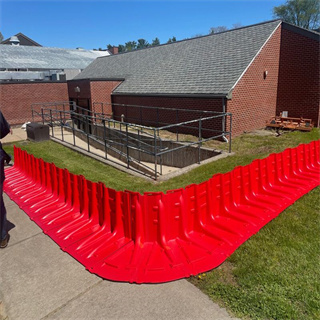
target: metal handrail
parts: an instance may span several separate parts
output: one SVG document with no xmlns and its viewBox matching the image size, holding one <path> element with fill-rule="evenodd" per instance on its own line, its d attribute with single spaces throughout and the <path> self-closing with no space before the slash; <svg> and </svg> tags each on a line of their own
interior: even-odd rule
<svg viewBox="0 0 320 320">
<path fill-rule="evenodd" d="M 119 121 L 112 118 L 112 114 L 100 113 L 83 108 L 73 103 L 54 103 L 43 104 L 39 111 L 38 107 L 42 104 L 34 104 L 32 108 L 33 116 L 41 117 L 42 121 L 48 123 L 52 128 L 52 135 L 54 138 L 54 126 L 61 126 L 61 138 L 64 142 L 64 137 L 63 128 L 68 127 L 73 133 L 73 141 L 75 146 L 75 136 L 76 132 L 85 134 L 87 138 L 88 150 L 90 153 L 90 138 L 105 146 L 105 158 L 107 158 L 108 150 L 112 150 L 115 153 L 127 159 L 127 166 L 129 169 L 131 163 L 138 163 L 149 171 L 153 170 L 140 160 L 140 152 L 154 158 L 154 176 L 156 180 L 159 173 L 162 174 L 162 155 L 188 147 L 197 145 L 199 149 L 199 155 L 198 164 L 201 160 L 201 147 L 204 142 L 229 136 L 229 152 L 231 152 L 231 136 L 232 114 L 212 111 L 207 111 L 183 109 L 179 109 L 179 111 L 184 111 L 201 113 L 203 116 L 197 119 L 190 120 L 174 124 L 168 124 L 158 127 L 154 127 L 143 125 Z M 162 147 L 163 140 L 160 136 L 160 130 L 168 130 L 173 128 L 178 128 L 198 130 L 198 140 L 186 142 L 182 145 L 177 145 L 170 149 Z M 202 125 L 206 122 L 216 118 L 221 118 L 224 123 L 228 117 L 230 122 L 230 131 L 225 131 L 207 128 Z M 138 151 L 139 159 L 133 158 L 130 154 L 130 150 Z M 98 136 L 98 128 L 103 129 L 104 137 Z M 203 138 L 202 135 L 205 131 L 208 138 Z M 126 148 L 127 152 L 120 150 L 121 147 Z M 108 137 L 106 137 L 106 128 L 108 128 Z M 208 137 L 210 131 L 213 135 Z M 70 107 L 66 111 L 66 105 Z M 150 139 L 149 143 L 144 139 Z M 78 127 L 74 126 L 77 121 Z M 128 105 L 132 107 L 142 107 L 136 106 Z M 168 108 L 157 108 L 163 110 Z M 177 142 L 178 141 L 178 131 L 177 133 Z M 128 106 L 124 105 L 117 104 L 121 106 Z M 62 106 L 62 110 L 58 108 Z M 67 123 L 71 121 L 71 125 Z M 136 137 L 132 136 L 134 133 Z M 150 107 L 156 109 L 155 107 Z"/>
</svg>

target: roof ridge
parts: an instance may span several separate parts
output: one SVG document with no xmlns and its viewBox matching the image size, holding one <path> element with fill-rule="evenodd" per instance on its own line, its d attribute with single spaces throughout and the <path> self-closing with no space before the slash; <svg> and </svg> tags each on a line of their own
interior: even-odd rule
<svg viewBox="0 0 320 320">
<path fill-rule="evenodd" d="M 125 54 L 129 54 L 135 52 L 140 52 L 144 50 L 152 49 L 161 47 L 169 45 L 175 45 L 175 44 L 202 38 L 211 37 L 221 34 L 234 31 L 248 28 L 253 27 L 260 25 L 276 22 L 276 21 L 283 22 L 283 20 L 279 19 L 274 19 L 272 20 L 266 21 L 250 25 L 238 27 L 239 28 L 230 29 L 212 34 L 208 34 L 200 36 L 190 37 L 192 38 L 187 38 L 168 43 L 164 43 L 159 45 L 146 47 L 147 48 L 142 48 L 131 50 L 132 51 L 121 52 L 115 55 L 105 56 L 98 57 L 98 59 L 104 58 L 121 55 Z"/>
<path fill-rule="evenodd" d="M 285 22 L 287 21 L 282 21 L 283 28 L 299 34 L 309 38 L 315 40 L 319 42 L 320 40 L 320 33 L 316 31 L 297 26 L 291 23 Z"/>
<path fill-rule="evenodd" d="M 97 50 L 87 49 L 81 49 L 81 50 L 74 48 L 64 48 L 56 47 L 38 46 L 22 46 L 24 45 L 16 46 L 11 46 L 4 44 L 0 43 L 0 46 L 3 47 L 5 46 L 5 48 L 22 48 L 28 50 L 35 50 L 52 49 L 64 51 L 68 51 L 83 52 L 101 52 Z"/>
<path fill-rule="evenodd" d="M 18 36 L 16 37 L 21 36 L 25 38 L 25 39 L 33 43 L 38 47 L 42 47 L 42 45 L 38 43 L 21 32 L 18 33 L 13 36 Z M 2 43 L 6 42 L 10 40 L 12 36 L 10 36 L 10 37 L 1 41 L 0 44 L 4 44 Z"/>
<path fill-rule="evenodd" d="M 281 24 L 281 20 L 277 19 L 267 22 L 263 22 L 253 26 L 248 26 L 211 35 L 193 38 L 149 48 L 108 56 L 109 60 L 97 59 L 80 73 L 75 79 L 116 78 L 125 78 L 124 82 L 115 89 L 113 93 L 130 94 L 186 94 L 199 95 L 223 93 L 228 93 L 233 86 L 270 36 Z"/>
</svg>

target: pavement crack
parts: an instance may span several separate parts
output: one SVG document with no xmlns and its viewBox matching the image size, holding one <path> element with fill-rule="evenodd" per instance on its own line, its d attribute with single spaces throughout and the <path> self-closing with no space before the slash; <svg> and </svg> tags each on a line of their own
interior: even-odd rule
<svg viewBox="0 0 320 320">
<path fill-rule="evenodd" d="M 52 311 L 42 318 L 39 320 L 44 320 L 49 318 L 51 316 L 58 312 L 60 310 L 67 306 L 70 303 L 74 301 L 97 286 L 105 280 L 101 279 L 99 281 L 90 286 L 85 290 L 81 292 L 54 310 Z"/>
</svg>

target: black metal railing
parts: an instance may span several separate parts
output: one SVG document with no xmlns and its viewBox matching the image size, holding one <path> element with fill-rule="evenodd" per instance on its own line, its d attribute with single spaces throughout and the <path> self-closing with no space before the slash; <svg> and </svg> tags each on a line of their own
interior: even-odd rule
<svg viewBox="0 0 320 320">
<path fill-rule="evenodd" d="M 155 120 L 150 119 L 149 123 L 153 123 L 153 126 L 138 124 L 136 119 L 125 117 L 119 120 L 113 119 L 114 113 L 105 113 L 102 107 L 99 112 L 80 107 L 71 101 L 67 103 L 57 103 L 38 105 L 32 105 L 32 113 L 33 119 L 40 118 L 42 122 L 50 126 L 50 132 L 52 137 L 93 153 L 95 145 L 99 150 L 105 151 L 103 155 L 95 154 L 119 164 L 118 160 L 129 169 L 151 176 L 156 180 L 158 176 L 163 174 L 163 157 L 167 155 L 189 147 L 198 147 L 198 158 L 196 162 L 200 163 L 202 158 L 202 146 L 205 142 L 216 139 L 225 139 L 229 144 L 229 152 L 231 152 L 231 137 L 232 115 L 228 113 L 182 109 L 172 110 L 170 112 L 177 112 L 181 120 L 184 112 L 201 116 L 199 118 L 177 123 L 166 123 L 162 121 L 160 113 L 169 110 L 165 108 L 149 108 L 159 113 L 159 117 Z M 168 141 L 161 136 L 164 131 L 175 132 L 177 143 L 173 144 L 170 148 L 164 144 Z M 193 133 L 194 141 L 179 141 L 179 137 L 188 130 Z M 211 129 L 210 124 L 222 123 L 229 125 L 222 126 L 230 128 L 227 132 L 217 128 Z M 77 142 L 79 138 L 86 143 L 85 149 L 82 143 Z M 66 138 L 67 134 L 72 136 L 71 141 Z M 141 107 L 139 106 L 124 106 L 127 107 Z M 147 106 L 142 108 L 147 111 Z"/>
</svg>

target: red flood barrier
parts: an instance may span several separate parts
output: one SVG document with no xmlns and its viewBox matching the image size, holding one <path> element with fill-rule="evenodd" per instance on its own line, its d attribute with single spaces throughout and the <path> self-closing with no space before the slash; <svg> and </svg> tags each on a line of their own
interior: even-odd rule
<svg viewBox="0 0 320 320">
<path fill-rule="evenodd" d="M 192 184 L 183 189 L 170 190 L 166 192 L 147 192 L 143 194 L 130 191 L 117 191 L 107 187 L 102 183 L 89 182 L 82 176 L 72 174 L 66 169 L 57 168 L 54 164 L 45 162 L 17 148 L 14 149 L 14 166 L 6 170 L 5 191 L 43 230 L 48 235 L 64 250 L 80 262 L 91 272 L 110 280 L 135 282 L 140 283 L 146 282 L 153 283 L 169 281 L 198 274 L 218 266 L 244 242 L 298 199 L 320 184 L 320 171 L 319 140 L 271 155 L 264 159 L 256 160 L 246 166 L 237 167 L 228 173 L 215 175 L 209 180 L 199 184 Z"/>
</svg>

